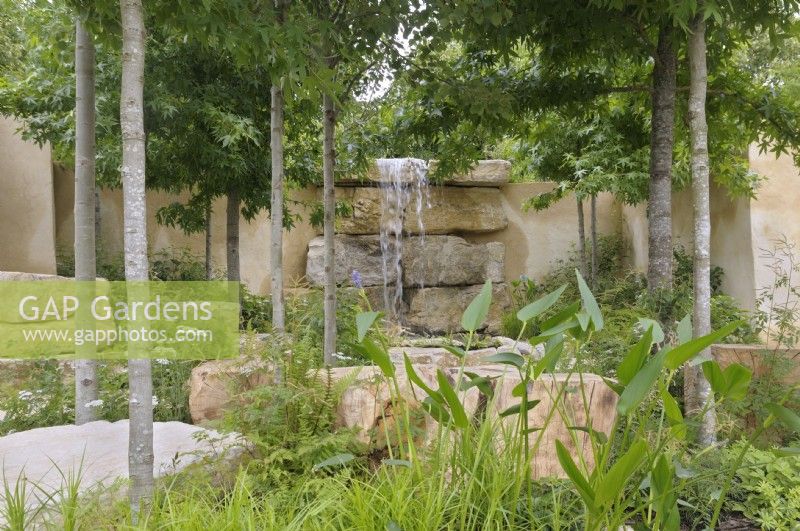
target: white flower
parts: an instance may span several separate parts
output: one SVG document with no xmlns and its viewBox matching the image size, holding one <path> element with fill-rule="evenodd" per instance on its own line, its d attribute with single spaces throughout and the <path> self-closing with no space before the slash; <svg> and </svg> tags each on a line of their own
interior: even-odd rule
<svg viewBox="0 0 800 531">
<path fill-rule="evenodd" d="M 159 404 L 159 400 L 158 400 L 157 396 L 153 395 L 152 398 L 152 406 L 154 407 L 158 405 Z"/>
<path fill-rule="evenodd" d="M 24 400 L 29 400 L 33 397 L 33 393 L 31 391 L 23 390 L 24 391 L 19 391 L 18 396 L 19 399 Z"/>
<path fill-rule="evenodd" d="M 98 407 L 102 406 L 104 402 L 100 399 L 96 399 L 89 402 L 85 404 L 84 408 L 91 408 Z"/>
<path fill-rule="evenodd" d="M 167 365 L 171 362 L 167 359 L 156 359 L 154 360 L 157 364 L 162 365 Z"/>
</svg>

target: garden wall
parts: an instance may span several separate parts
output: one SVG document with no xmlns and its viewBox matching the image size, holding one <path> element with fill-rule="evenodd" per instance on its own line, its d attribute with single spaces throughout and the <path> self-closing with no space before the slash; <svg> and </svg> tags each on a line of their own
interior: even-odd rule
<svg viewBox="0 0 800 531">
<path fill-rule="evenodd" d="M 0 270 L 53 274 L 56 268 L 54 243 L 54 198 L 49 146 L 40 147 L 33 143 L 24 141 L 15 133 L 20 123 L 0 116 Z"/>
</svg>

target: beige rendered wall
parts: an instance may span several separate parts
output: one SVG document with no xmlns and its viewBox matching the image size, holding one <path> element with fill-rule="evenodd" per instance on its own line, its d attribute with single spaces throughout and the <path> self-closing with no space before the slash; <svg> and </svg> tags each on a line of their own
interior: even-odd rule
<svg viewBox="0 0 800 531">
<path fill-rule="evenodd" d="M 24 141 L 16 132 L 20 124 L 14 120 L 0 116 L 0 270 L 53 274 L 55 270 L 54 223 L 54 195 L 51 170 L 51 156 L 49 145 L 42 148 L 31 142 Z"/>
<path fill-rule="evenodd" d="M 538 194 L 552 190 L 554 184 L 545 182 L 507 184 L 501 189 L 503 196 L 503 206 L 510 222 L 506 229 L 492 233 L 475 235 L 464 235 L 467 240 L 475 242 L 500 241 L 506 245 L 505 279 L 510 280 L 518 279 L 523 274 L 533 279 L 539 279 L 552 270 L 556 261 L 566 258 L 576 247 L 578 239 L 577 206 L 573 196 L 566 197 L 546 210 L 538 212 L 531 210 L 524 212 L 522 206 L 526 200 Z M 620 216 L 619 209 L 609 194 L 601 194 L 597 201 L 598 232 L 602 235 L 611 235 L 618 233 Z M 587 239 L 589 234 L 589 204 L 585 201 L 584 209 L 586 223 Z"/>
<path fill-rule="evenodd" d="M 240 218 L 240 261 L 242 278 L 252 292 L 268 293 L 270 289 L 269 258 L 270 237 L 268 212 L 263 212 L 250 222 Z M 156 213 L 159 208 L 186 197 L 150 191 L 147 195 L 148 221 L 148 236 L 151 252 L 169 248 L 187 249 L 200 258 L 205 255 L 205 234 L 186 235 L 181 230 L 163 226 L 156 222 Z M 284 261 L 286 285 L 291 286 L 304 276 L 307 243 L 316 233 L 308 223 L 308 210 L 301 205 L 290 204 L 290 209 L 303 219 L 284 236 Z M 107 253 L 123 253 L 123 223 L 122 190 L 103 189 L 100 194 L 101 210 L 101 245 Z M 72 207 L 74 192 L 66 184 L 72 180 L 72 170 L 56 167 L 54 174 L 57 194 L 56 211 L 57 242 L 61 250 L 70 252 L 74 232 Z M 225 199 L 220 197 L 212 207 L 212 261 L 215 268 L 225 269 L 225 240 L 226 232 Z M 296 201 L 313 201 L 317 195 L 315 190 L 295 190 L 290 193 L 290 198 Z"/>
</svg>

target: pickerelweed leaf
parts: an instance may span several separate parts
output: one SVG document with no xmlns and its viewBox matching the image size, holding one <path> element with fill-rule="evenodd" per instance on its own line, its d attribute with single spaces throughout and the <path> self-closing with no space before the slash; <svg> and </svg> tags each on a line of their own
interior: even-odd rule
<svg viewBox="0 0 800 531">
<path fill-rule="evenodd" d="M 475 386 L 484 396 L 491 398 L 493 396 L 492 377 L 482 376 L 472 372 L 466 371 L 463 373 L 467 378 L 462 381 L 460 385 L 460 390 L 465 391 Z"/>
<path fill-rule="evenodd" d="M 574 315 L 580 310 L 580 301 L 575 301 L 568 306 L 551 317 L 540 323 L 540 330 L 546 330 L 552 328 L 566 320 L 574 318 Z"/>
<path fill-rule="evenodd" d="M 675 370 L 713 344 L 718 342 L 723 339 L 731 333 L 737 328 L 742 325 L 743 321 L 737 321 L 731 323 L 712 333 L 689 341 L 673 348 L 667 355 L 665 362 L 665 366 L 671 370 Z"/>
<path fill-rule="evenodd" d="M 685 343 L 691 340 L 693 331 L 692 328 L 692 319 L 690 314 L 688 314 L 677 324 L 677 335 L 679 344 Z"/>
<path fill-rule="evenodd" d="M 390 466 L 401 466 L 411 468 L 412 465 L 410 461 L 401 459 L 383 459 L 381 462 L 382 464 Z"/>
<path fill-rule="evenodd" d="M 798 414 L 782 405 L 775 403 L 770 403 L 765 406 L 767 410 L 785 425 L 796 433 L 800 433 L 800 417 Z"/>
<path fill-rule="evenodd" d="M 593 324 L 595 331 L 599 331 L 603 329 L 604 325 L 602 314 L 594 296 L 579 271 L 576 269 L 575 271 L 584 309 L 588 314 Z"/>
<path fill-rule="evenodd" d="M 462 316 L 461 324 L 463 329 L 470 332 L 475 332 L 481 327 L 488 315 L 489 309 L 491 305 L 492 295 L 492 284 L 490 280 L 487 280 L 479 293 L 468 306 Z"/>
<path fill-rule="evenodd" d="M 652 329 L 652 342 L 661 344 L 665 339 L 665 335 L 663 329 L 658 321 L 652 319 L 646 318 L 639 318 L 638 323 L 639 327 L 644 330 Z"/>
<path fill-rule="evenodd" d="M 604 475 L 596 494 L 595 501 L 596 505 L 603 506 L 616 499 L 625 492 L 625 485 L 634 472 L 639 468 L 647 454 L 647 444 L 644 440 L 639 440 L 631 445 L 625 453 L 619 457 L 609 470 Z"/>
<path fill-rule="evenodd" d="M 467 353 L 464 349 L 458 346 L 454 345 L 443 345 L 442 348 L 461 359 L 465 358 Z"/>
<path fill-rule="evenodd" d="M 437 373 L 437 381 L 439 385 L 439 392 L 447 403 L 455 426 L 459 428 L 464 429 L 469 426 L 469 420 L 463 406 L 459 400 L 457 395 L 448 381 L 446 376 L 442 370 L 438 368 Z"/>
<path fill-rule="evenodd" d="M 364 312 L 357 314 L 356 319 L 358 341 L 361 342 L 364 338 L 375 321 L 380 316 L 380 312 L 371 311 L 367 312 Z"/>
<path fill-rule="evenodd" d="M 594 491 L 586 479 L 581 473 L 575 464 L 569 452 L 560 440 L 555 441 L 557 457 L 564 471 L 573 484 L 586 505 L 590 512 L 596 512 L 595 495 Z"/>
<path fill-rule="evenodd" d="M 370 339 L 365 337 L 360 343 L 355 346 L 361 353 L 379 367 L 384 374 L 388 377 L 393 377 L 395 374 L 395 368 L 389 355 L 384 348 L 376 344 Z"/>
<path fill-rule="evenodd" d="M 560 341 L 553 343 L 548 342 L 545 351 L 545 355 L 534 365 L 533 374 L 534 378 L 538 378 L 543 372 L 552 373 L 555 369 L 556 365 L 563 352 L 564 348 L 563 336 L 552 336 L 555 337 L 560 337 Z"/>
<path fill-rule="evenodd" d="M 511 406 L 500 412 L 500 416 L 504 417 L 512 415 L 519 414 L 522 412 L 523 405 L 521 402 Z M 539 404 L 541 400 L 531 400 L 526 403 L 526 411 L 529 411 Z"/>
<path fill-rule="evenodd" d="M 653 343 L 653 326 L 647 328 L 641 339 L 633 346 L 625 357 L 620 363 L 617 369 L 617 379 L 623 385 L 627 385 L 641 368 L 648 357 Z"/>
<path fill-rule="evenodd" d="M 663 351 L 653 357 L 636 374 L 625 388 L 619 399 L 617 406 L 618 413 L 624 416 L 632 412 L 644 399 L 652 388 L 660 373 L 663 367 L 666 351 Z"/>
<path fill-rule="evenodd" d="M 497 363 L 501 364 L 512 365 L 518 368 L 524 367 L 525 359 L 521 355 L 511 352 L 499 352 L 497 353 L 483 358 L 483 362 Z"/>
<path fill-rule="evenodd" d="M 547 310 L 556 303 L 568 285 L 565 284 L 556 290 L 527 305 L 518 311 L 516 315 L 518 320 L 525 322 L 533 319 Z"/>
</svg>

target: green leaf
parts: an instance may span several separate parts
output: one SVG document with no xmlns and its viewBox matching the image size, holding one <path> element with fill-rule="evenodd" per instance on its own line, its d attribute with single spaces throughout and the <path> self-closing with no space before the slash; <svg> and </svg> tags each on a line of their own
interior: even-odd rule
<svg viewBox="0 0 800 531">
<path fill-rule="evenodd" d="M 549 329 L 573 317 L 580 310 L 580 301 L 576 301 L 571 304 L 553 316 L 540 323 L 540 329 L 545 330 Z"/>
<path fill-rule="evenodd" d="M 604 325 L 602 314 L 594 296 L 578 270 L 575 270 L 579 289 L 583 303 L 584 308 L 589 315 L 594 326 L 595 331 L 599 331 L 603 329 Z"/>
<path fill-rule="evenodd" d="M 638 440 L 619 458 L 604 476 L 596 495 L 596 505 L 602 506 L 618 498 L 624 493 L 626 484 L 632 474 L 639 468 L 647 454 L 648 444 L 642 440 Z"/>
<path fill-rule="evenodd" d="M 718 398 L 726 398 L 736 401 L 741 400 L 746 397 L 749 386 L 752 376 L 752 371 L 741 365 L 735 363 L 730 365 L 723 371 L 717 362 L 712 360 L 703 363 L 702 366 L 703 373 L 710 385 L 713 391 Z"/>
<path fill-rule="evenodd" d="M 401 466 L 411 468 L 411 462 L 407 460 L 399 459 L 382 459 L 382 464 L 390 466 Z"/>
<path fill-rule="evenodd" d="M 587 426 L 569 426 L 568 428 L 569 430 L 580 431 L 586 433 L 592 437 L 597 443 L 602 444 L 607 443 L 608 439 L 605 433 L 595 430 Z"/>
<path fill-rule="evenodd" d="M 533 374 L 534 378 L 538 378 L 543 372 L 553 372 L 558 361 L 559 360 L 564 348 L 563 336 L 561 336 L 559 341 L 552 345 L 551 347 L 549 342 L 544 356 L 534 365 Z"/>
<path fill-rule="evenodd" d="M 451 345 L 443 345 L 442 348 L 461 359 L 465 358 L 467 354 L 465 350 L 459 346 Z"/>
<path fill-rule="evenodd" d="M 536 317 L 549 309 L 552 305 L 556 303 L 565 290 L 567 286 L 566 284 L 556 290 L 527 305 L 518 311 L 516 315 L 518 320 L 522 322 L 526 322 Z"/>
<path fill-rule="evenodd" d="M 617 408 L 619 414 L 626 415 L 632 412 L 644 399 L 652 388 L 662 369 L 664 362 L 666 351 L 665 350 L 653 357 L 636 374 L 625 388 L 618 401 Z"/>
<path fill-rule="evenodd" d="M 591 320 L 590 316 L 584 311 L 579 311 L 575 316 L 580 326 L 582 331 L 587 331 Z"/>
<path fill-rule="evenodd" d="M 653 342 L 653 327 L 650 326 L 637 344 L 632 347 L 626 356 L 620 363 L 617 370 L 617 379 L 623 385 L 627 385 L 633 378 L 643 365 L 650 353 Z"/>
<path fill-rule="evenodd" d="M 404 355 L 404 365 L 408 377 L 411 382 L 423 390 L 428 395 L 435 398 L 438 402 L 443 402 L 443 399 L 440 394 L 428 386 L 416 372 L 411 361 L 405 352 Z"/>
<path fill-rule="evenodd" d="M 671 395 L 666 387 L 662 383 L 659 387 L 665 414 L 670 424 L 677 424 L 685 422 L 680 408 L 675 398 Z"/>
<path fill-rule="evenodd" d="M 364 338 L 361 343 L 354 347 L 379 367 L 386 377 L 394 377 L 395 373 L 395 367 L 385 349 L 378 345 L 368 338 Z"/>
<path fill-rule="evenodd" d="M 421 407 L 437 421 L 441 424 L 448 424 L 450 421 L 450 415 L 448 411 L 439 404 L 444 402 L 443 398 L 439 403 L 431 396 L 427 396 L 421 404 Z"/>
<path fill-rule="evenodd" d="M 575 486 L 579 494 L 583 499 L 590 512 L 596 512 L 595 494 L 588 482 L 580 472 L 574 462 L 569 452 L 560 440 L 555 441 L 557 456 L 560 464 L 565 473 Z"/>
<path fill-rule="evenodd" d="M 685 343 L 691 340 L 693 332 L 692 325 L 691 315 L 687 314 L 677 325 L 677 335 L 679 344 Z"/>
<path fill-rule="evenodd" d="M 361 342 L 364 338 L 373 324 L 380 314 L 379 312 L 371 311 L 367 312 L 364 312 L 357 314 L 356 319 L 358 341 Z"/>
<path fill-rule="evenodd" d="M 469 425 L 469 420 L 463 406 L 459 400 L 457 395 L 451 386 L 446 376 L 442 370 L 438 368 L 437 373 L 437 381 L 439 385 L 439 392 L 443 397 L 449 407 L 452 417 L 455 426 L 462 429 L 466 429 Z"/>
<path fill-rule="evenodd" d="M 668 354 L 665 361 L 665 366 L 671 370 L 675 370 L 713 344 L 718 342 L 727 336 L 742 324 L 742 321 L 737 321 L 728 324 L 719 330 L 707 335 L 691 340 L 672 349 Z"/>
<path fill-rule="evenodd" d="M 800 416 L 793 411 L 779 404 L 771 403 L 765 406 L 768 411 L 788 427 L 797 433 L 800 433 Z"/>
<path fill-rule="evenodd" d="M 462 316 L 461 324 L 463 329 L 470 332 L 474 332 L 479 329 L 484 322 L 488 314 L 491 303 L 492 295 L 492 283 L 488 279 L 483 286 L 480 292 L 467 307 Z"/>
<path fill-rule="evenodd" d="M 652 329 L 652 341 L 655 343 L 661 343 L 665 340 L 665 335 L 662 328 L 660 323 L 655 320 L 647 318 L 641 318 L 637 321 L 642 330 Z"/>
<path fill-rule="evenodd" d="M 317 471 L 324 468 L 340 466 L 349 462 L 356 458 L 352 453 L 343 453 L 334 456 L 314 465 L 312 469 L 313 471 Z"/>
<path fill-rule="evenodd" d="M 482 394 L 488 397 L 493 397 L 493 389 L 491 385 L 492 378 L 484 376 L 481 376 L 473 372 L 465 371 L 464 374 L 469 379 L 461 382 L 460 388 L 463 392 L 473 387 L 477 387 Z"/>
<path fill-rule="evenodd" d="M 512 390 L 512 396 L 517 397 L 521 397 L 525 394 L 527 387 L 527 382 L 523 381 L 521 381 L 517 384 L 516 384 Z"/>
<path fill-rule="evenodd" d="M 512 365 L 518 368 L 522 368 L 524 366 L 525 360 L 521 355 L 511 352 L 500 352 L 483 358 L 484 363 L 488 362 L 501 364 Z"/>
<path fill-rule="evenodd" d="M 500 412 L 500 416 L 504 417 L 512 415 L 519 414 L 522 412 L 523 405 L 521 402 L 511 406 Z M 531 400 L 526 403 L 526 407 L 525 411 L 529 411 L 541 402 L 540 400 Z"/>
</svg>

